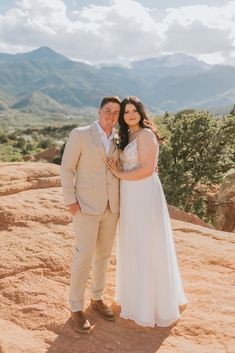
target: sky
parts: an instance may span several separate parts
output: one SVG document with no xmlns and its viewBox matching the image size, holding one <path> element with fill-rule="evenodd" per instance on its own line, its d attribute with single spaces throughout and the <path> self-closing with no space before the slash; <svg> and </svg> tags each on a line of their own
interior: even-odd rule
<svg viewBox="0 0 235 353">
<path fill-rule="evenodd" d="M 30 51 L 42 46 L 47 46 L 60 53 L 72 59 L 86 62 L 91 64 L 108 63 L 117 63 L 126 65 L 133 60 L 140 60 L 175 53 L 181 53 L 193 56 L 210 64 L 235 65 L 235 0 L 131 0 L 98 0 L 94 1 L 78 0 L 0 0 L 0 52 L 11 53 L 20 53 Z"/>
</svg>

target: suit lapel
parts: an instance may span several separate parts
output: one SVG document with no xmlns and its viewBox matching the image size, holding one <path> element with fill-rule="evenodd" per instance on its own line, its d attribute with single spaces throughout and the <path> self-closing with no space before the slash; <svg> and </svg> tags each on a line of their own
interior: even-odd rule
<svg viewBox="0 0 235 353">
<path fill-rule="evenodd" d="M 99 132 L 96 126 L 96 123 L 93 123 L 91 126 L 91 131 L 93 139 L 99 152 L 102 156 L 105 161 L 106 159 L 106 154 L 104 146 L 101 140 Z"/>
<path fill-rule="evenodd" d="M 108 154 L 109 158 L 114 152 L 116 148 L 114 141 L 114 139 L 111 140 L 109 151 Z"/>
</svg>

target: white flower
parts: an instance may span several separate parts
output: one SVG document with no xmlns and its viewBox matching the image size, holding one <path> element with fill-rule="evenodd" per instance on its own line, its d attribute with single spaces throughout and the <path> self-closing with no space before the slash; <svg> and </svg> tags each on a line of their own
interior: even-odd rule
<svg viewBox="0 0 235 353">
<path fill-rule="evenodd" d="M 119 149 L 120 143 L 120 138 L 118 134 L 119 133 L 115 133 L 113 139 L 114 139 L 114 143 L 117 148 Z"/>
</svg>

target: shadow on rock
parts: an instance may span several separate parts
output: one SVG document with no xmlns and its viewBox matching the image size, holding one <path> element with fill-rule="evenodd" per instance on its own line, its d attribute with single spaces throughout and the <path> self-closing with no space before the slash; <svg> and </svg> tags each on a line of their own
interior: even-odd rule
<svg viewBox="0 0 235 353">
<path fill-rule="evenodd" d="M 86 333 L 78 333 L 73 329 L 71 319 L 67 320 L 57 337 L 48 349 L 46 353 L 108 353 L 112 352 L 117 353 L 122 353 L 126 352 L 131 353 L 156 353 L 164 341 L 169 335 L 173 326 L 173 325 L 168 328 L 154 328 L 142 327 L 129 320 L 124 320 L 119 317 L 119 310 L 117 306 L 115 306 L 114 310 L 116 314 L 116 319 L 114 322 L 106 321 L 103 319 L 89 307 L 86 311 L 86 314 L 91 323 L 95 325 L 94 329 L 88 334 Z"/>
</svg>

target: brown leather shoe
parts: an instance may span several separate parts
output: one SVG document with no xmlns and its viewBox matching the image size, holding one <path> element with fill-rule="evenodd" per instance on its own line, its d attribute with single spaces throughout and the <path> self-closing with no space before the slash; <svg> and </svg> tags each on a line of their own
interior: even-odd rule
<svg viewBox="0 0 235 353">
<path fill-rule="evenodd" d="M 91 299 L 91 305 L 92 309 L 96 310 L 103 318 L 107 320 L 112 321 L 115 319 L 114 314 L 114 313 L 111 308 L 106 305 L 102 300 L 95 300 Z"/>
<path fill-rule="evenodd" d="M 91 329 L 91 325 L 89 321 L 87 320 L 85 314 L 84 315 L 83 311 L 78 311 L 76 312 L 71 312 L 71 317 L 73 324 L 73 328 L 77 331 L 81 332 L 85 332 L 89 333 L 89 332 Z"/>
</svg>

